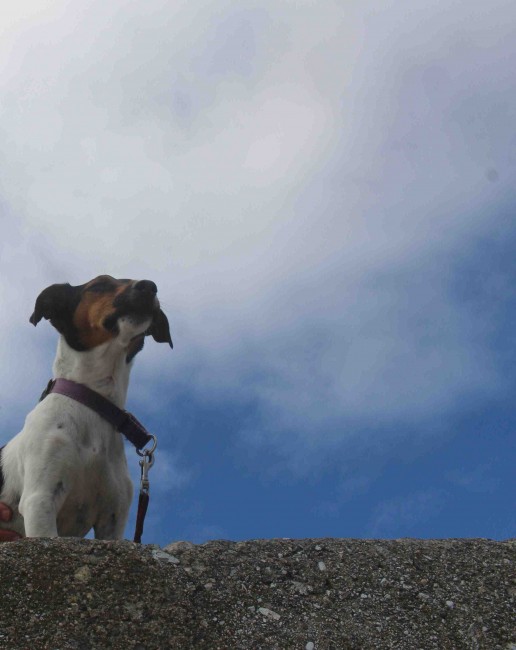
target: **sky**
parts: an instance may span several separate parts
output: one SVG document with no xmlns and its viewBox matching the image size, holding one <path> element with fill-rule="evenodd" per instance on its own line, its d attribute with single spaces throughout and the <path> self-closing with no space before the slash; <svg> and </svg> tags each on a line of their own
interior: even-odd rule
<svg viewBox="0 0 516 650">
<path fill-rule="evenodd" d="M 15 435 L 49 379 L 58 334 L 44 321 L 36 330 L 27 322 L 39 292 L 53 282 L 82 283 L 100 274 L 154 280 L 171 325 L 174 351 L 148 340 L 133 369 L 127 407 L 158 437 L 158 452 L 151 473 L 151 501 L 143 541 L 149 543 L 283 537 L 481 537 L 514 538 L 516 349 L 513 324 L 516 317 L 516 86 L 514 79 L 516 4 L 503 0 L 441 3 L 436 0 L 269 0 L 183 0 L 39 2 L 22 0 L 0 9 L 0 444 Z M 127 447 L 132 476 L 138 477 L 137 456 Z M 132 538 L 134 507 L 125 536 Z"/>
</svg>

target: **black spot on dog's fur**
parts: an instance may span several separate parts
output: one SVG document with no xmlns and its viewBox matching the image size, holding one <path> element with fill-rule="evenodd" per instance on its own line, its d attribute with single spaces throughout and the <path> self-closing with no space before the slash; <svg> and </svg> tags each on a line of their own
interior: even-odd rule
<svg viewBox="0 0 516 650">
<path fill-rule="evenodd" d="M 53 495 L 54 499 L 58 499 L 62 494 L 64 491 L 64 485 L 63 481 L 59 481 L 56 485 L 54 489 Z"/>
<path fill-rule="evenodd" d="M 116 513 L 111 513 L 108 524 L 107 523 L 106 529 L 106 533 L 108 537 L 110 537 L 114 534 L 116 527 L 117 522 L 117 518 Z"/>
</svg>

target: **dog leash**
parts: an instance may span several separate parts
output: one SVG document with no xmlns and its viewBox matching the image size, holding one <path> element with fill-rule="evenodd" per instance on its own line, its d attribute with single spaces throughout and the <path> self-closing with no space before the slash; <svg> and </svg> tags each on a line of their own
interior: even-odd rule
<svg viewBox="0 0 516 650">
<path fill-rule="evenodd" d="M 4 482 L 4 478 L 2 468 L 2 462 L 1 458 L 2 454 L 2 449 L 3 451 L 4 447 L 5 446 L 0 447 L 0 493 L 1 493 L 3 486 Z"/>
<path fill-rule="evenodd" d="M 154 455 L 157 445 L 156 435 L 150 434 L 134 415 L 118 407 L 106 398 L 84 385 L 67 379 L 58 378 L 50 380 L 45 390 L 40 397 L 40 401 L 52 393 L 64 395 L 90 408 L 111 424 L 135 446 L 137 454 L 142 457 L 139 462 L 141 469 L 140 489 L 138 503 L 134 538 L 134 542 L 141 543 L 145 517 L 148 510 L 150 486 L 148 476 L 149 469 L 154 465 Z M 150 449 L 145 447 L 152 441 Z"/>
</svg>

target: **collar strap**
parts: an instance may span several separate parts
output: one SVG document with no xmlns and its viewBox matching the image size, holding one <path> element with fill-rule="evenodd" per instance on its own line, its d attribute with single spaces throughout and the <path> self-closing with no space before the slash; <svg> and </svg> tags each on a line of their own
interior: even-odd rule
<svg viewBox="0 0 516 650">
<path fill-rule="evenodd" d="M 148 444 L 152 437 L 142 424 L 130 413 L 120 408 L 97 392 L 82 384 L 62 378 L 50 380 L 42 395 L 41 400 L 51 393 L 64 395 L 88 407 L 110 423 L 119 431 L 139 450 L 143 448 Z"/>
</svg>

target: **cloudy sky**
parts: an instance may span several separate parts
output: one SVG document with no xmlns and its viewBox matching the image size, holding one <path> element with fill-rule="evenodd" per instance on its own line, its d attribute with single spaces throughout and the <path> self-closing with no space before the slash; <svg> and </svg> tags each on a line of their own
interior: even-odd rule
<svg viewBox="0 0 516 650">
<path fill-rule="evenodd" d="M 313 0 L 84 2 L 22 0 L 0 10 L 0 335 L 0 444 L 15 434 L 49 378 L 57 336 L 47 322 L 35 329 L 27 322 L 39 290 L 54 282 L 81 283 L 99 274 L 154 280 L 172 326 L 173 352 L 149 341 L 135 363 L 128 406 L 159 437 L 159 454 L 151 474 L 152 500 L 144 541 L 163 544 L 175 539 L 335 536 L 348 537 L 507 537 L 515 535 L 514 492 L 515 369 L 516 121 L 516 4 L 503 0 L 448 1 Z M 129 461 L 136 477 L 137 459 L 128 447 Z"/>
</svg>

